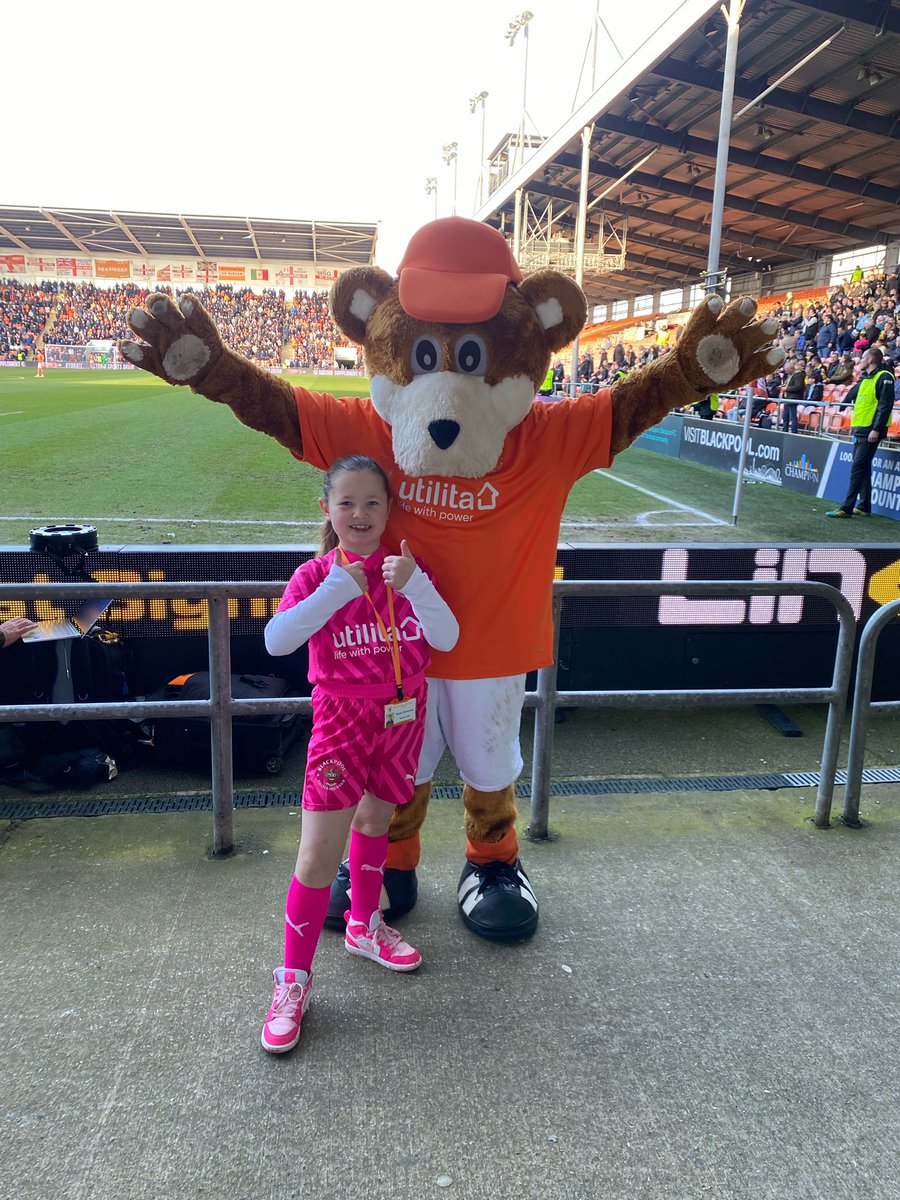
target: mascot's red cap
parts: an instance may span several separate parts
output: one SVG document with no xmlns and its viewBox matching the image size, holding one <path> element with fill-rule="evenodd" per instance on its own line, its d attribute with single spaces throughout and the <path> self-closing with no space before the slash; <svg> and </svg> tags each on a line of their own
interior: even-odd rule
<svg viewBox="0 0 900 1200">
<path fill-rule="evenodd" d="M 523 276 L 503 235 L 488 225 L 461 217 L 448 217 L 431 222 L 416 233 L 411 240 L 398 270 L 400 304 L 404 311 L 416 319 L 441 323 L 461 324 L 480 323 L 496 315 L 502 305 L 507 285 L 522 282 Z"/>
</svg>

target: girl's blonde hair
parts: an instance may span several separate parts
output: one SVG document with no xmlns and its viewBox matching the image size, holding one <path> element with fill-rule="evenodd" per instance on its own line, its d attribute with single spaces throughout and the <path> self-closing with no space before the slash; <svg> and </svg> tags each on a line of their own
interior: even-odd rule
<svg viewBox="0 0 900 1200">
<path fill-rule="evenodd" d="M 391 502 L 391 492 L 389 480 L 385 471 L 377 461 L 368 456 L 358 454 L 345 456 L 335 461 L 327 470 L 323 478 L 323 500 L 328 503 L 333 482 L 342 472 L 369 472 L 378 476 L 382 482 L 387 500 Z M 328 553 L 338 545 L 338 538 L 333 528 L 330 518 L 326 515 L 320 529 L 320 541 L 318 555 L 322 556 Z"/>
</svg>

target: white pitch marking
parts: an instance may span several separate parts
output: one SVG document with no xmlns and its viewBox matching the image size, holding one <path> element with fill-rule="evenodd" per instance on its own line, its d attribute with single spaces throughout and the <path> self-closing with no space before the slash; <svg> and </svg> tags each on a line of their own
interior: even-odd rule
<svg viewBox="0 0 900 1200">
<path fill-rule="evenodd" d="M 165 517 L 124 517 L 109 515 L 101 517 L 83 517 L 82 522 L 99 526 L 105 523 L 128 524 L 153 524 L 229 527 L 241 526 L 275 527 L 319 530 L 321 523 L 286 520 L 187 518 Z M 607 470 L 599 470 L 595 473 L 669 505 L 673 508 L 701 519 L 693 522 L 677 522 L 680 527 L 702 526 L 708 524 L 727 526 L 728 522 L 618 477 Z M 561 529 L 622 529 L 622 521 L 603 522 L 588 521 L 561 521 Z M 650 522 L 648 518 L 665 510 L 650 510 L 636 516 L 636 524 L 645 526 L 657 524 L 661 528 L 666 527 L 664 523 Z M 0 516 L 0 522 L 34 521 L 40 519 L 33 516 Z"/>
<path fill-rule="evenodd" d="M 28 410 L 12 410 L 5 412 L 0 412 L 0 417 L 11 415 L 19 415 L 23 414 Z"/>
<path fill-rule="evenodd" d="M 152 524 L 224 527 L 235 526 L 251 526 L 319 530 L 320 522 L 303 522 L 243 519 L 226 519 L 135 517 L 123 517 L 109 515 L 102 517 L 81 517 L 82 523 L 94 525 L 113 524 Z M 561 522 L 561 529 L 573 530 L 577 529 L 596 530 L 623 528 L 623 521 L 597 521 L 580 520 Z M 706 519 L 698 521 L 683 521 L 677 523 L 679 527 L 704 526 L 712 522 L 718 524 L 727 524 L 704 514 L 698 514 Z M 0 522 L 40 522 L 46 518 L 30 516 L 0 516 Z M 654 524 L 644 519 L 654 513 L 651 512 L 636 515 L 636 524 Z M 686 509 L 688 513 L 696 510 Z"/>
<path fill-rule="evenodd" d="M 604 522 L 574 521 L 561 523 L 560 530 L 620 530 L 632 527 L 622 520 Z M 672 528 L 708 527 L 709 522 L 705 520 L 692 521 L 688 520 L 680 520 L 670 523 Z M 645 518 L 653 514 L 649 513 L 636 514 L 634 524 L 636 526 L 652 527 L 656 525 L 660 528 L 669 527 L 660 522 L 656 523 L 648 521 Z M 656 510 L 661 512 L 670 510 Z"/>
<path fill-rule="evenodd" d="M 320 522 L 306 522 L 242 519 L 211 519 L 195 518 L 123 517 L 111 515 L 100 517 L 83 517 L 82 523 L 94 524 L 109 523 L 147 523 L 224 526 L 234 525 L 245 526 L 277 526 L 297 528 L 320 528 Z M 0 521 L 35 521 L 41 518 L 19 516 L 0 516 Z"/>
<path fill-rule="evenodd" d="M 594 472 L 623 485 L 638 491 L 654 499 L 658 500 L 682 511 L 701 517 L 706 521 L 712 524 L 725 526 L 730 523 L 726 521 L 688 505 L 683 504 L 666 496 L 656 493 L 618 477 L 607 470 L 598 470 Z"/>
<path fill-rule="evenodd" d="M 684 519 L 671 509 L 663 510 L 650 510 L 636 515 L 636 523 L 642 527 L 655 528 L 675 528 L 706 527 L 709 523 L 707 519 L 693 521 Z M 653 517 L 668 518 L 661 520 L 652 520 Z"/>
</svg>

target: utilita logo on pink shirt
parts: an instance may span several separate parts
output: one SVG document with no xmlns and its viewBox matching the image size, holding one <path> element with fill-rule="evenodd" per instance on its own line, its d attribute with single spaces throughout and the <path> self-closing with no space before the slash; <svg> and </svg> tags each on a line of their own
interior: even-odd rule
<svg viewBox="0 0 900 1200">
<path fill-rule="evenodd" d="M 360 653 L 360 647 L 371 648 L 375 652 L 389 651 L 390 644 L 374 622 L 370 624 L 345 625 L 343 630 L 333 632 L 333 644 L 336 651 L 348 648 L 356 648 L 356 654 Z M 414 616 L 407 616 L 398 626 L 399 639 L 405 642 L 414 642 L 420 640 L 422 636 L 421 627 Z"/>
</svg>

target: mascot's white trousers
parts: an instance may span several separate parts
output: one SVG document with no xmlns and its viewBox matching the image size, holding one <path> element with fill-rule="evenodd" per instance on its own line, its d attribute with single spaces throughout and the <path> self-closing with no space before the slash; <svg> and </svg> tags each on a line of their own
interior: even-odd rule
<svg viewBox="0 0 900 1200">
<path fill-rule="evenodd" d="M 397 808 L 390 827 L 385 876 L 386 900 L 398 916 L 415 904 L 415 873 L 420 851 L 419 831 L 424 821 L 431 793 L 431 780 L 446 747 L 451 749 L 465 784 L 463 791 L 466 835 L 466 859 L 457 894 L 463 922 L 478 935 L 497 941 L 522 940 L 532 935 L 538 923 L 538 907 L 534 892 L 520 862 L 515 824 L 517 815 L 514 784 L 523 767 L 519 737 L 526 676 L 470 680 L 429 679 L 426 729 L 413 800 Z M 346 906 L 344 890 L 350 878 L 339 875 L 332 893 L 336 912 Z"/>
<path fill-rule="evenodd" d="M 523 768 L 519 736 L 521 715 L 525 691 L 525 675 L 498 678 L 465 680 L 429 679 L 425 734 L 416 780 L 420 784 L 431 780 L 445 749 L 449 747 L 463 781 L 472 788 L 485 792 L 500 791 L 515 782 Z"/>
</svg>

